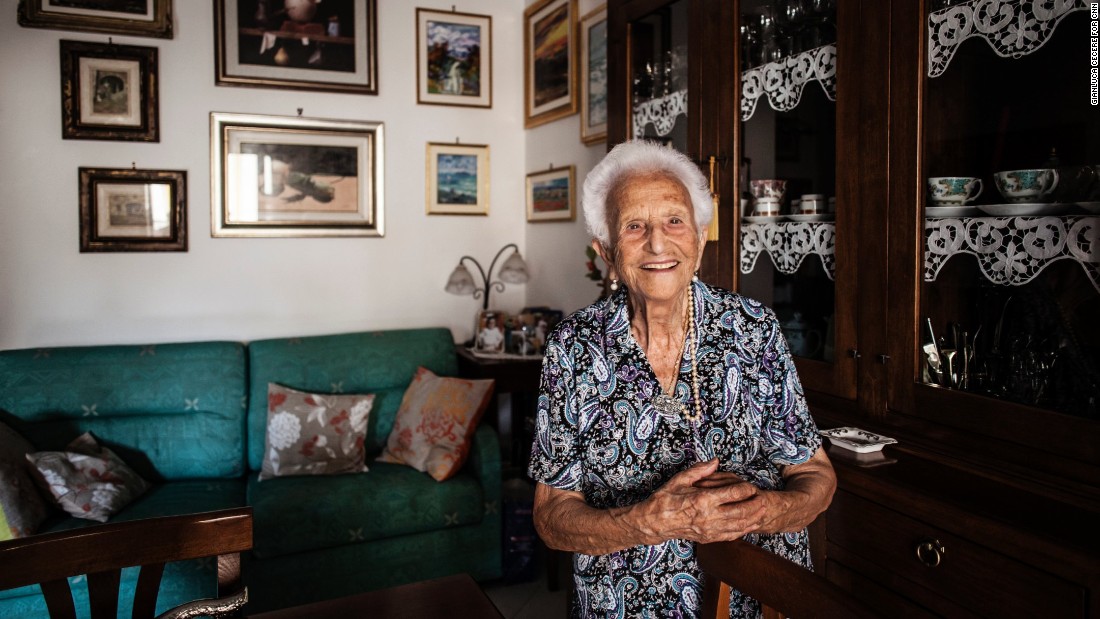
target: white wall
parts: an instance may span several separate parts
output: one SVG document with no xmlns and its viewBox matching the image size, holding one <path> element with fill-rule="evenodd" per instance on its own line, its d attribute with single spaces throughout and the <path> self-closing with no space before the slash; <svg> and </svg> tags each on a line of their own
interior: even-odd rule
<svg viewBox="0 0 1100 619">
<path fill-rule="evenodd" d="M 115 42 L 159 48 L 161 140 L 155 144 L 60 139 L 59 38 L 106 42 L 106 36 L 18 27 L 12 2 L 0 17 L 0 49 L 7 60 L 0 67 L 0 309 L 0 349 L 61 345 L 230 339 L 237 340 L 358 330 L 441 325 L 451 327 L 458 341 L 468 338 L 479 301 L 447 294 L 442 289 L 458 257 L 468 253 L 487 263 L 504 243 L 517 242 L 532 266 L 533 282 L 494 295 L 494 305 L 509 312 L 532 303 L 574 309 L 596 298 L 596 287 L 583 277 L 583 224 L 527 224 L 524 211 L 524 176 L 548 162 L 576 162 L 580 179 L 601 147 L 586 148 L 580 143 L 576 116 L 526 133 L 523 128 L 523 0 L 467 0 L 457 10 L 492 15 L 494 106 L 489 110 L 416 104 L 415 49 L 415 7 L 450 9 L 455 0 L 379 0 L 379 97 L 214 86 L 213 18 L 210 2 L 175 0 L 176 34 L 173 40 L 115 36 Z M 383 121 L 385 125 L 386 237 L 378 239 L 211 239 L 209 113 L 215 111 L 294 116 L 300 106 L 309 117 Z M 188 253 L 79 254 L 78 166 L 129 167 L 132 162 L 144 169 L 180 169 L 188 171 Z M 463 142 L 490 144 L 491 210 L 489 217 L 429 216 L 424 214 L 425 142 L 454 140 L 457 135 Z"/>
</svg>

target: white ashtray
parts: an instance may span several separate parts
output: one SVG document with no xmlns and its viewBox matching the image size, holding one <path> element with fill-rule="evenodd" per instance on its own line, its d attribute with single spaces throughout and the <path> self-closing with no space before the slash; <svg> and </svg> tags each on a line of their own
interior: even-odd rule
<svg viewBox="0 0 1100 619">
<path fill-rule="evenodd" d="M 819 434 L 824 437 L 829 438 L 832 444 L 840 448 L 860 453 L 867 453 L 881 451 L 885 445 L 898 443 L 895 439 L 879 435 L 854 427 L 841 427 L 828 430 L 819 430 Z"/>
</svg>

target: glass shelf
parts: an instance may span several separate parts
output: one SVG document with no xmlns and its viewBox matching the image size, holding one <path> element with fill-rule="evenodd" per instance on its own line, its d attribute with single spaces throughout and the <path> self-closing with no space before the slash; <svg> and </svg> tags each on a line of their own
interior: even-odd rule
<svg viewBox="0 0 1100 619">
<path fill-rule="evenodd" d="M 945 263 L 955 255 L 970 254 L 977 258 L 981 273 L 990 282 L 1001 285 L 1020 286 L 1030 282 L 1051 263 L 1062 260 L 1073 260 L 1081 265 L 1095 288 L 1100 292 L 1100 216 L 1048 216 L 1044 217 L 992 217 L 926 218 L 925 223 L 925 237 L 924 282 L 934 282 Z"/>
<path fill-rule="evenodd" d="M 1069 13 L 1087 9 L 1086 0 L 970 0 L 928 14 L 928 77 L 936 77 L 943 74 L 960 44 L 970 37 L 982 37 L 999 56 L 1007 58 L 1019 58 L 1040 49 L 1051 36 L 1060 20 Z"/>
<path fill-rule="evenodd" d="M 772 109 L 783 112 L 793 110 L 800 102 L 805 85 L 814 81 L 819 82 L 830 102 L 836 100 L 836 45 L 828 44 L 742 72 L 741 121 L 748 121 L 754 114 L 760 97 L 765 95 Z"/>
<path fill-rule="evenodd" d="M 819 257 L 824 271 L 830 280 L 834 280 L 835 270 L 835 248 L 836 226 L 835 222 L 774 222 L 770 223 L 742 223 L 741 231 L 740 271 L 746 274 L 752 272 L 761 253 L 767 253 L 778 272 L 789 275 L 795 274 L 805 259 L 809 256 L 814 255 Z"/>
</svg>

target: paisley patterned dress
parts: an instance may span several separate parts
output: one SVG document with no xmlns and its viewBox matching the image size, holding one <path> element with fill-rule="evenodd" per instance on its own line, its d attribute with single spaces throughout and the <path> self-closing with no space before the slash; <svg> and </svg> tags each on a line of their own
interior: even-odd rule
<svg viewBox="0 0 1100 619">
<path fill-rule="evenodd" d="M 569 316 L 550 335 L 543 366 L 535 437 L 529 469 L 532 479 L 553 487 L 582 493 L 589 505 L 601 509 L 640 503 L 675 474 L 695 463 L 719 457 L 721 467 L 765 489 L 783 489 L 780 466 L 806 462 L 821 444 L 785 341 L 773 312 L 755 301 L 696 281 L 692 285 L 697 337 L 697 371 L 703 419 L 691 424 L 680 415 L 660 412 L 650 403 L 662 390 L 642 350 L 631 334 L 625 289 Z M 573 555 L 575 591 L 571 606 L 572 617 L 698 617 L 701 600 L 701 577 L 692 542 L 675 539 L 656 546 L 638 546 L 601 556 Z M 747 540 L 808 568 L 810 563 L 806 531 L 787 534 L 746 536 Z M 693 411 L 690 341 L 683 352 L 674 397 Z M 759 617 L 759 604 L 735 591 L 731 596 L 730 617 Z"/>
</svg>

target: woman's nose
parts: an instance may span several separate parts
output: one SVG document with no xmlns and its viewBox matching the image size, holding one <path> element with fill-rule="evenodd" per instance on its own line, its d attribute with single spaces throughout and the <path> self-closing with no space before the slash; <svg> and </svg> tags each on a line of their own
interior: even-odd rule
<svg viewBox="0 0 1100 619">
<path fill-rule="evenodd" d="M 666 239 L 663 229 L 659 225 L 649 226 L 648 244 L 652 253 L 662 253 Z"/>
</svg>

